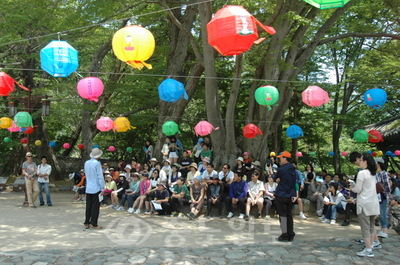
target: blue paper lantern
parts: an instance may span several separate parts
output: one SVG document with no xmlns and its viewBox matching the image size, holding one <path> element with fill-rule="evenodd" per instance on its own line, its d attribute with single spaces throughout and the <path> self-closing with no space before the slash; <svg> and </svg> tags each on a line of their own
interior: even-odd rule
<svg viewBox="0 0 400 265">
<path fill-rule="evenodd" d="M 299 126 L 295 125 L 291 125 L 291 127 L 290 125 L 286 131 L 286 133 L 288 137 L 293 139 L 297 138 L 301 136 L 304 136 L 304 134 L 302 130 Z"/>
<path fill-rule="evenodd" d="M 336 154 L 332 151 L 331 151 L 327 154 L 330 156 L 334 156 Z"/>
<path fill-rule="evenodd" d="M 65 41 L 58 41 L 54 40 L 51 42 L 40 51 L 41 67 L 46 72 L 55 77 L 67 77 L 78 68 L 79 63 L 78 60 L 78 52 L 69 44 Z"/>
<path fill-rule="evenodd" d="M 188 96 L 185 90 L 184 85 L 184 84 L 180 82 L 173 79 L 168 78 L 161 83 L 158 88 L 159 96 L 161 100 L 168 102 L 175 102 L 179 100 L 183 95 L 184 99 L 188 100 Z"/>
<path fill-rule="evenodd" d="M 372 151 L 367 151 L 365 152 L 372 155 Z"/>
<path fill-rule="evenodd" d="M 52 141 L 49 143 L 50 148 L 51 147 L 56 147 L 56 142 Z"/>
<path fill-rule="evenodd" d="M 99 145 L 93 145 L 93 148 L 100 148 Z"/>
<path fill-rule="evenodd" d="M 364 101 L 367 105 L 376 109 L 379 109 L 383 107 L 387 100 L 387 94 L 383 89 L 377 88 L 367 90 L 364 94 Z"/>
<path fill-rule="evenodd" d="M 387 156 L 392 156 L 393 152 L 389 151 L 386 151 L 385 154 Z"/>
</svg>

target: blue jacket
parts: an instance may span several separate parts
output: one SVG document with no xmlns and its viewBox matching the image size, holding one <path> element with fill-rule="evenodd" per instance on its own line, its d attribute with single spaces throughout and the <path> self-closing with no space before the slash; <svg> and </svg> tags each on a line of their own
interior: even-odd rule
<svg viewBox="0 0 400 265">
<path fill-rule="evenodd" d="M 275 196 L 284 197 L 295 197 L 296 195 L 296 191 L 295 186 L 297 178 L 296 168 L 291 163 L 287 163 L 280 167 L 279 167 L 277 172 L 275 176 L 275 180 L 279 177 L 280 181 L 275 192 Z"/>
<path fill-rule="evenodd" d="M 248 184 L 246 181 L 242 180 L 239 182 L 235 182 L 237 181 L 232 182 L 230 186 L 230 197 L 233 198 L 239 199 L 246 196 L 248 191 Z"/>
</svg>

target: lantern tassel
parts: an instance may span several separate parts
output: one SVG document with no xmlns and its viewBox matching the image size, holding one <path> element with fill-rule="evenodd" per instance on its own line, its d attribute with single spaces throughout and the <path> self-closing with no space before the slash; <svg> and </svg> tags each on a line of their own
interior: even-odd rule
<svg viewBox="0 0 400 265">
<path fill-rule="evenodd" d="M 258 25 L 265 31 L 271 35 L 273 35 L 277 32 L 276 31 L 273 27 L 269 26 L 266 26 L 261 23 L 261 22 L 256 19 L 257 18 L 252 17 L 256 23 Z"/>
<path fill-rule="evenodd" d="M 21 88 L 27 91 L 29 91 L 29 89 L 24 86 L 20 85 L 17 81 L 14 80 L 15 83 Z"/>
<path fill-rule="evenodd" d="M 145 67 L 149 69 L 152 69 L 152 65 L 141 61 L 127 61 L 126 63 L 134 68 L 141 70 L 144 66 Z"/>
</svg>

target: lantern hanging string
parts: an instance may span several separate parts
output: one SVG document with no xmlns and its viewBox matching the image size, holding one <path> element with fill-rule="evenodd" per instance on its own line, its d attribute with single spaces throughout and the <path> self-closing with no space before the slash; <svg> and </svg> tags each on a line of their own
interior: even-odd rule
<svg viewBox="0 0 400 265">
<path fill-rule="evenodd" d="M 3 46 L 12 44 L 26 41 L 36 39 L 47 37 L 55 35 L 58 35 L 58 39 L 60 40 L 60 35 L 66 35 L 71 32 L 74 31 L 80 30 L 97 26 L 108 24 L 114 22 L 121 21 L 133 18 L 134 17 L 140 17 L 153 14 L 164 12 L 169 10 L 180 9 L 183 7 L 181 6 L 176 6 L 178 7 L 164 8 L 161 10 L 154 11 L 146 13 L 122 18 L 104 22 L 96 23 L 84 26 L 66 30 L 58 32 L 52 33 L 47 34 L 34 37 L 27 38 L 15 41 L 3 43 L 0 43 L 0 47 Z M 192 3 L 184 4 L 186 6 L 192 6 L 210 2 L 212 2 L 215 0 L 204 0 L 204 1 Z"/>
</svg>

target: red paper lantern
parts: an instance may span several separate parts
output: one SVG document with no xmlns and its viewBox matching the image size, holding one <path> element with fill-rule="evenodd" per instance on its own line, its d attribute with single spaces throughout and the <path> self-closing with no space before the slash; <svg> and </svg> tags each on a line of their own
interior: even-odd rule
<svg viewBox="0 0 400 265">
<path fill-rule="evenodd" d="M 253 124 L 249 124 L 243 127 L 245 128 L 242 129 L 243 135 L 244 137 L 249 138 L 254 138 L 258 135 L 260 134 L 263 135 L 262 131 L 259 128 L 259 127 Z"/>
<path fill-rule="evenodd" d="M 28 126 L 24 132 L 23 130 L 23 133 L 28 134 L 30 134 L 34 132 L 34 131 L 33 127 L 29 126 L 29 128 Z"/>
<path fill-rule="evenodd" d="M 19 141 L 23 144 L 27 144 L 28 142 L 27 138 L 23 138 Z"/>
<path fill-rule="evenodd" d="M 373 157 L 377 156 L 377 152 L 372 152 L 372 156 L 375 156 Z"/>
<path fill-rule="evenodd" d="M 12 92 L 14 91 L 14 84 L 16 84 L 23 89 L 29 91 L 29 89 L 21 85 L 17 82 L 11 77 L 4 72 L 0 72 L 0 96 L 7 96 Z"/>
<path fill-rule="evenodd" d="M 326 91 L 321 88 L 317 86 L 310 86 L 302 92 L 302 101 L 309 106 L 314 107 L 318 107 L 330 101 L 329 95 Z"/>
<path fill-rule="evenodd" d="M 83 150 L 85 148 L 84 144 L 80 143 L 82 144 L 78 144 L 78 149 Z"/>
<path fill-rule="evenodd" d="M 380 131 L 376 130 L 370 130 L 368 133 L 368 141 L 372 143 L 377 143 L 383 141 L 383 137 Z"/>
<path fill-rule="evenodd" d="M 113 146 L 109 146 L 108 149 L 108 151 L 112 152 L 116 151 L 116 148 Z"/>
<path fill-rule="evenodd" d="M 257 25 L 270 34 L 275 34 L 276 32 L 274 28 L 269 26 L 265 26 L 250 14 L 243 6 L 228 5 L 217 11 L 215 15 L 207 25 L 208 43 L 219 52 L 223 56 L 237 55 L 249 50 L 254 43 L 258 44 L 266 38 L 258 38 Z"/>
</svg>

